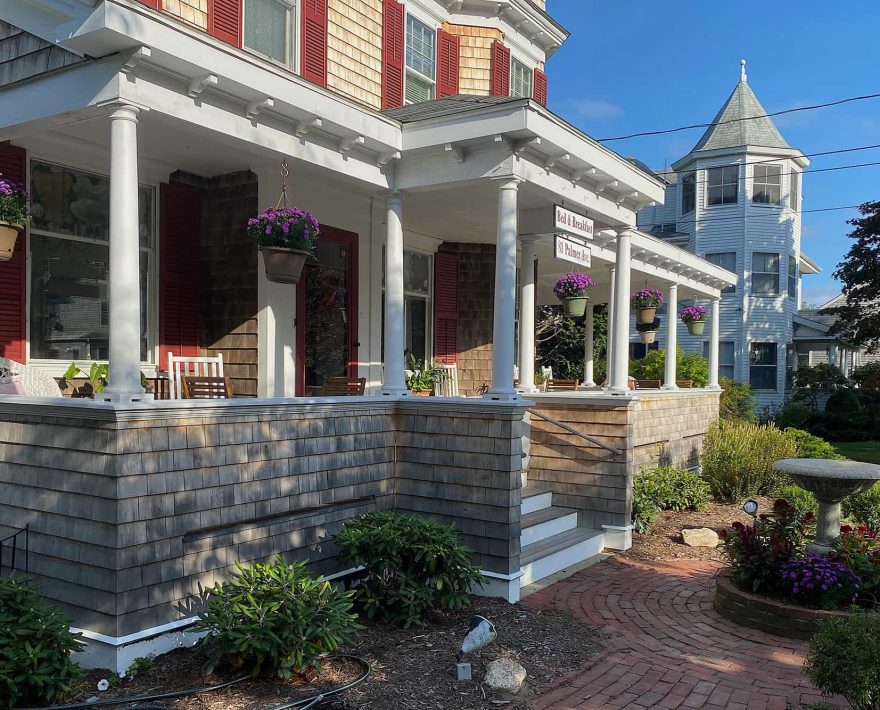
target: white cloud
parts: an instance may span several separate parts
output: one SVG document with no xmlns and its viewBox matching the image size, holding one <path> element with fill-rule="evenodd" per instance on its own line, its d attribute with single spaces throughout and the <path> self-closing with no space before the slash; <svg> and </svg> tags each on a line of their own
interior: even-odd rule
<svg viewBox="0 0 880 710">
<path fill-rule="evenodd" d="M 623 109 L 618 105 L 602 99 L 571 99 L 563 105 L 563 110 L 573 118 L 598 121 L 605 121 L 619 116 L 623 113 Z"/>
</svg>

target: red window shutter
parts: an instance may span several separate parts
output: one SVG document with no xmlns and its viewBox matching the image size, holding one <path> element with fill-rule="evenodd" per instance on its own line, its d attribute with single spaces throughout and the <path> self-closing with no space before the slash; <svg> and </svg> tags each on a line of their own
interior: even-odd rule
<svg viewBox="0 0 880 710">
<path fill-rule="evenodd" d="M 200 355 L 200 262 L 201 194 L 197 188 L 178 183 L 161 185 L 160 202 L 161 217 L 160 254 L 159 318 L 160 341 L 159 365 L 162 370 L 167 367 L 168 354 L 194 356 Z"/>
<path fill-rule="evenodd" d="M 434 356 L 443 362 L 449 364 L 457 363 L 458 351 L 457 335 L 458 321 L 458 302 L 459 258 L 457 254 L 445 252 L 438 252 L 435 257 L 434 306 Z"/>
<path fill-rule="evenodd" d="M 438 40 L 437 97 L 451 96 L 459 93 L 460 57 L 460 38 L 441 29 L 437 32 Z"/>
<path fill-rule="evenodd" d="M 328 0 L 303 0 L 302 6 L 301 57 L 301 73 L 304 78 L 321 86 L 327 86 L 327 38 L 328 16 Z"/>
<path fill-rule="evenodd" d="M 387 109 L 402 106 L 404 102 L 404 79 L 405 39 L 405 12 L 404 5 L 396 0 L 384 0 L 383 7 L 382 92 L 382 109 Z"/>
<path fill-rule="evenodd" d="M 548 97 L 548 84 L 546 74 L 538 68 L 534 69 L 533 92 L 533 96 L 534 100 L 542 105 L 546 106 Z"/>
<path fill-rule="evenodd" d="M 510 77 L 511 55 L 510 49 L 497 40 L 493 42 L 491 52 L 492 60 L 490 84 L 490 93 L 494 96 L 510 96 Z"/>
<path fill-rule="evenodd" d="M 242 47 L 242 0 L 209 0 L 208 7 L 208 28 L 210 34 L 237 47 Z"/>
<path fill-rule="evenodd" d="M 0 262 L 0 356 L 23 363 L 26 359 L 26 298 L 27 234 L 23 231 L 18 237 L 11 261 Z M 0 172 L 6 178 L 24 185 L 26 181 L 26 150 L 3 142 L 0 146 Z"/>
<path fill-rule="evenodd" d="M 161 4 L 162 0 L 140 0 L 141 3 L 146 5 L 149 7 L 159 10 L 161 9 Z"/>
</svg>

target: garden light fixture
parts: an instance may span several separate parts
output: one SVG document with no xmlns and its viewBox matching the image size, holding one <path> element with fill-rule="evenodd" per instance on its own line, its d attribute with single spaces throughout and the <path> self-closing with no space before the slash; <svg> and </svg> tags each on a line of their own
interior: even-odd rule
<svg viewBox="0 0 880 710">
<path fill-rule="evenodd" d="M 742 510 L 747 514 L 754 518 L 757 518 L 757 513 L 759 506 L 758 502 L 750 498 L 744 502 L 742 506 Z"/>
<path fill-rule="evenodd" d="M 468 632 L 456 657 L 456 674 L 459 681 L 472 679 L 471 668 L 471 663 L 462 661 L 464 656 L 489 644 L 497 638 L 497 633 L 491 621 L 479 615 L 475 615 L 472 619 Z"/>
</svg>

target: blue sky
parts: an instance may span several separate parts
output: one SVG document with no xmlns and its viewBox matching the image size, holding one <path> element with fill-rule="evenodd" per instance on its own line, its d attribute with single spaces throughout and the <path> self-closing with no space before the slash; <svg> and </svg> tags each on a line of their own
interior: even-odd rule
<svg viewBox="0 0 880 710">
<path fill-rule="evenodd" d="M 595 138 L 600 138 L 711 121 L 739 80 L 739 60 L 745 57 L 750 85 L 768 112 L 832 101 L 851 96 L 880 93 L 880 44 L 874 32 L 880 24 L 880 1 L 850 0 L 842 4 L 816 0 L 781 0 L 768 4 L 685 0 L 548 0 L 548 12 L 571 32 L 571 37 L 548 63 L 550 108 Z M 809 153 L 880 143 L 880 98 L 774 118 L 787 143 Z M 831 274 L 850 246 L 848 219 L 857 215 L 857 210 L 803 214 L 802 250 L 823 268 L 822 274 L 804 277 L 804 300 L 809 303 L 822 303 L 840 291 Z M 805 175 L 803 210 L 858 204 L 880 198 L 880 166 Z M 701 129 L 609 143 L 609 147 L 660 168 L 686 154 L 701 136 Z M 880 161 L 880 149 L 813 158 L 810 169 Z"/>
</svg>

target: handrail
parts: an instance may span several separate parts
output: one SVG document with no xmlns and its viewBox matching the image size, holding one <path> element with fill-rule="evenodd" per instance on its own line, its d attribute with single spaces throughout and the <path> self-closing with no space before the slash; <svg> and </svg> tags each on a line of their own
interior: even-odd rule
<svg viewBox="0 0 880 710">
<path fill-rule="evenodd" d="M 560 421 L 532 409 L 530 412 L 531 415 L 555 425 L 569 433 L 580 437 L 601 448 L 611 452 L 615 455 L 622 455 L 625 451 L 607 445 L 598 440 L 587 435 Z"/>
<path fill-rule="evenodd" d="M 24 535 L 24 546 L 23 550 L 24 558 L 24 572 L 29 573 L 28 559 L 29 555 L 29 524 L 15 532 L 0 540 L 0 575 L 4 567 L 3 560 L 3 556 L 4 544 L 11 541 L 10 550 L 11 548 L 11 563 L 9 567 L 12 574 L 16 569 L 16 555 L 18 548 L 18 537 Z"/>
</svg>

